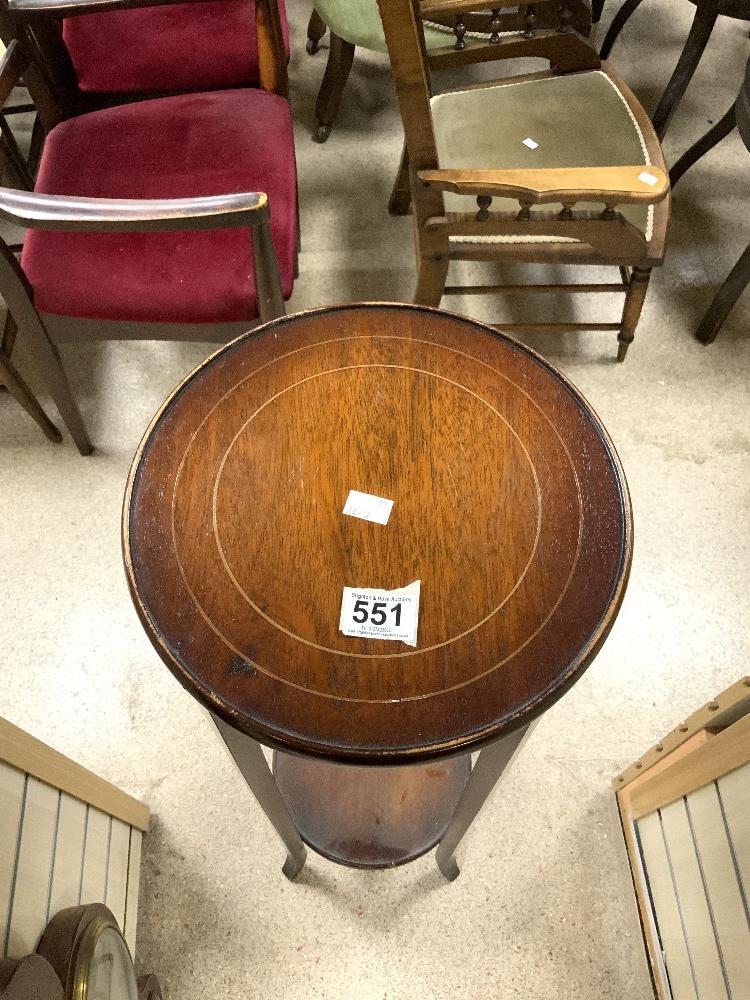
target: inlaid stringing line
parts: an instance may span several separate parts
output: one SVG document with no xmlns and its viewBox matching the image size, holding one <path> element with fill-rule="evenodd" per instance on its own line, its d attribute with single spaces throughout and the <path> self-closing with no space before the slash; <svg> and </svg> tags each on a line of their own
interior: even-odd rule
<svg viewBox="0 0 750 1000">
<path fill-rule="evenodd" d="M 212 499 L 212 522 L 214 538 L 223 565 L 234 586 L 252 608 L 271 625 L 295 640 L 319 650 L 341 656 L 365 659 L 393 659 L 422 654 L 443 647 L 459 640 L 479 628 L 498 612 L 509 601 L 524 579 L 535 556 L 541 531 L 542 498 L 536 469 L 525 445 L 517 433 L 496 409 L 472 391 L 450 379 L 425 370 L 400 365 L 360 364 L 319 372 L 286 387 L 264 402 L 248 419 L 237 432 L 224 453 L 215 478 Z M 485 404 L 506 426 L 516 439 L 528 461 L 534 481 L 537 501 L 537 521 L 534 543 L 526 567 L 510 592 L 499 605 L 472 627 L 443 642 L 417 650 L 383 655 L 356 653 L 333 649 L 300 637 L 276 622 L 256 605 L 241 587 L 228 564 L 218 534 L 216 515 L 217 496 L 221 477 L 226 460 L 236 441 L 247 425 L 263 410 L 281 396 L 302 384 L 324 376 L 340 372 L 369 368 L 383 368 L 410 371 L 431 376 L 459 388 Z M 173 529 L 173 542 L 175 554 L 182 569 L 178 554 L 175 534 Z"/>
<path fill-rule="evenodd" d="M 575 479 L 579 504 L 579 526 L 576 552 L 571 572 L 557 601 L 537 630 L 528 637 L 515 651 L 492 667 L 468 680 L 441 690 L 400 699 L 369 699 L 366 704 L 387 704 L 395 700 L 401 702 L 420 700 L 432 697 L 436 694 L 449 692 L 474 683 L 498 669 L 530 643 L 542 630 L 560 605 L 571 582 L 578 562 L 583 528 L 583 516 L 580 491 L 580 483 L 568 449 L 557 431 L 554 430 L 564 450 Z M 190 587 L 177 551 L 176 540 L 176 517 L 175 512 L 177 487 L 187 454 L 196 435 L 196 430 L 183 455 L 175 482 L 172 499 L 172 538 L 176 561 L 185 587 L 199 613 L 209 627 L 228 648 L 243 660 L 247 659 L 245 653 L 233 644 L 213 622 L 203 608 Z M 295 689 L 320 697 L 342 701 L 361 702 L 366 700 L 335 695 L 330 695 L 301 685 L 287 679 L 278 677 L 262 665 L 254 661 L 254 665 L 262 672 Z M 415 655 L 408 653 L 393 656 Z M 350 654 L 362 656 L 366 654 Z"/>
</svg>

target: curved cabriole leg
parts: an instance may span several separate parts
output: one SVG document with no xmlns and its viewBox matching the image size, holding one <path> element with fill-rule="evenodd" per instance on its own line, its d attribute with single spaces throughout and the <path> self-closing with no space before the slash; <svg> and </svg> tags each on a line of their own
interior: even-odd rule
<svg viewBox="0 0 750 1000">
<path fill-rule="evenodd" d="M 318 126 L 315 138 L 319 142 L 325 142 L 329 136 L 338 111 L 341 99 L 353 62 L 355 46 L 331 32 L 329 56 L 316 104 L 316 114 Z"/>
<path fill-rule="evenodd" d="M 411 204 L 411 194 L 409 180 L 409 164 L 408 151 L 404 143 L 398 172 L 388 206 L 389 213 L 393 215 L 407 215 Z"/>
<path fill-rule="evenodd" d="M 287 879 L 294 880 L 303 868 L 306 860 L 306 850 L 277 786 L 260 746 L 256 741 L 235 729 L 216 716 L 211 716 L 229 752 L 261 808 L 283 842 L 287 850 L 287 857 L 282 870 Z"/>
<path fill-rule="evenodd" d="M 670 121 L 692 78 L 703 54 L 718 16 L 718 0 L 706 0 L 698 5 L 687 41 L 680 56 L 677 66 L 666 88 L 652 119 L 658 138 L 663 139 Z"/>
<path fill-rule="evenodd" d="M 735 104 L 729 110 L 721 120 L 715 124 L 711 130 L 686 151 L 674 165 L 670 171 L 670 183 L 673 188 L 687 170 L 695 164 L 701 157 L 705 155 L 735 129 L 736 123 Z"/>
<path fill-rule="evenodd" d="M 497 783 L 502 774 L 521 749 L 533 726 L 533 722 L 481 751 L 449 826 L 439 844 L 436 853 L 436 861 L 439 869 L 447 880 L 453 881 L 460 873 L 455 857 L 456 849 Z"/>
<path fill-rule="evenodd" d="M 615 42 L 626 23 L 635 11 L 641 5 L 642 0 L 627 0 L 618 11 L 605 37 L 600 53 L 601 59 L 607 59 Z"/>
<path fill-rule="evenodd" d="M 643 268 L 635 266 L 632 270 L 627 294 L 624 306 L 621 327 L 618 337 L 618 347 L 617 362 L 624 362 L 629 345 L 633 342 L 637 325 L 641 314 L 647 291 L 651 273 L 651 268 Z"/>
<path fill-rule="evenodd" d="M 309 55 L 313 55 L 318 51 L 319 43 L 327 30 L 327 26 L 318 12 L 314 7 L 308 22 L 306 50 Z"/>
<path fill-rule="evenodd" d="M 714 341 L 721 327 L 740 296 L 750 282 L 750 243 L 716 295 L 696 332 L 697 339 L 707 345 Z"/>
</svg>

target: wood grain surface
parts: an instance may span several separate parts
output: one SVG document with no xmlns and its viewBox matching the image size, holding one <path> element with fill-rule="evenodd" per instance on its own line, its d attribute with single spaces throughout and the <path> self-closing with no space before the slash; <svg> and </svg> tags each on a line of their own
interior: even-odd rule
<svg viewBox="0 0 750 1000">
<path fill-rule="evenodd" d="M 626 584 L 632 545 L 631 513 L 623 473 L 605 430 L 586 403 L 562 375 L 528 349 L 487 327 L 440 311 L 396 305 L 363 305 L 320 310 L 275 321 L 223 348 L 188 377 L 158 412 L 136 455 L 126 494 L 123 521 L 125 566 L 136 609 L 159 654 L 187 689 L 224 720 L 269 746 L 343 762 L 398 764 L 477 748 L 538 715 L 569 687 L 595 655 L 616 616 Z M 421 579 L 418 645 L 343 636 L 338 629 L 343 586 L 396 589 Z M 396 501 L 387 526 L 342 515 L 350 488 Z"/>
</svg>

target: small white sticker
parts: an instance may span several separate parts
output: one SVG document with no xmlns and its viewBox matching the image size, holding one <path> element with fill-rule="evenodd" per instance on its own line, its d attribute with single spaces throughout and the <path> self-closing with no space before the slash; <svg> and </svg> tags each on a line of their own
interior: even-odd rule
<svg viewBox="0 0 750 1000">
<path fill-rule="evenodd" d="M 350 490 L 346 503 L 343 509 L 343 514 L 384 525 L 388 522 L 395 501 L 354 490 Z"/>
<path fill-rule="evenodd" d="M 421 581 L 417 580 L 404 588 L 388 591 L 369 588 L 354 588 L 344 587 L 342 600 L 339 629 L 344 635 L 358 637 L 401 641 L 412 647 L 416 646 Z"/>
<path fill-rule="evenodd" d="M 522 141 L 525 146 L 532 150 L 538 148 L 539 144 L 531 138 L 527 137 Z"/>
<path fill-rule="evenodd" d="M 658 182 L 658 178 L 645 170 L 638 175 L 638 179 L 643 182 L 653 187 Z"/>
</svg>

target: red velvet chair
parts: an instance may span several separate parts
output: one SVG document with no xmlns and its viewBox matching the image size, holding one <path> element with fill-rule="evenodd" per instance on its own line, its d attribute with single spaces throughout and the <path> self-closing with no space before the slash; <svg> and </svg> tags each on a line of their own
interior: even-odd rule
<svg viewBox="0 0 750 1000">
<path fill-rule="evenodd" d="M 259 317 L 264 320 L 283 314 L 283 298 L 291 294 L 296 268 L 298 238 L 295 159 L 290 108 L 286 97 L 259 89 L 238 89 L 177 95 L 119 105 L 71 117 L 65 115 L 27 41 L 14 40 L 0 65 L 0 105 L 22 75 L 48 132 L 33 193 L 0 188 L 0 216 L 29 228 L 19 264 L 7 246 L 0 242 L 0 289 L 21 335 L 31 338 L 50 392 L 81 453 L 92 450 L 53 343 L 72 338 L 225 340 L 247 329 Z M 278 11 L 273 0 L 256 0 L 262 47 L 283 67 Z"/>
<path fill-rule="evenodd" d="M 56 5 L 60 15 L 66 15 L 56 22 L 56 33 L 61 44 L 54 56 L 58 71 L 74 75 L 80 92 L 95 99 L 107 95 L 145 95 L 258 86 L 261 82 L 255 0 L 214 0 L 195 2 L 164 0 L 156 5 L 110 3 L 105 0 L 69 0 L 63 7 Z M 25 16 L 55 8 L 45 0 L 22 0 L 18 4 L 10 0 L 4 4 L 9 10 Z M 282 34 L 288 60 L 288 33 L 283 0 L 278 0 Z M 44 43 L 48 47 L 51 41 L 49 32 Z"/>
</svg>

